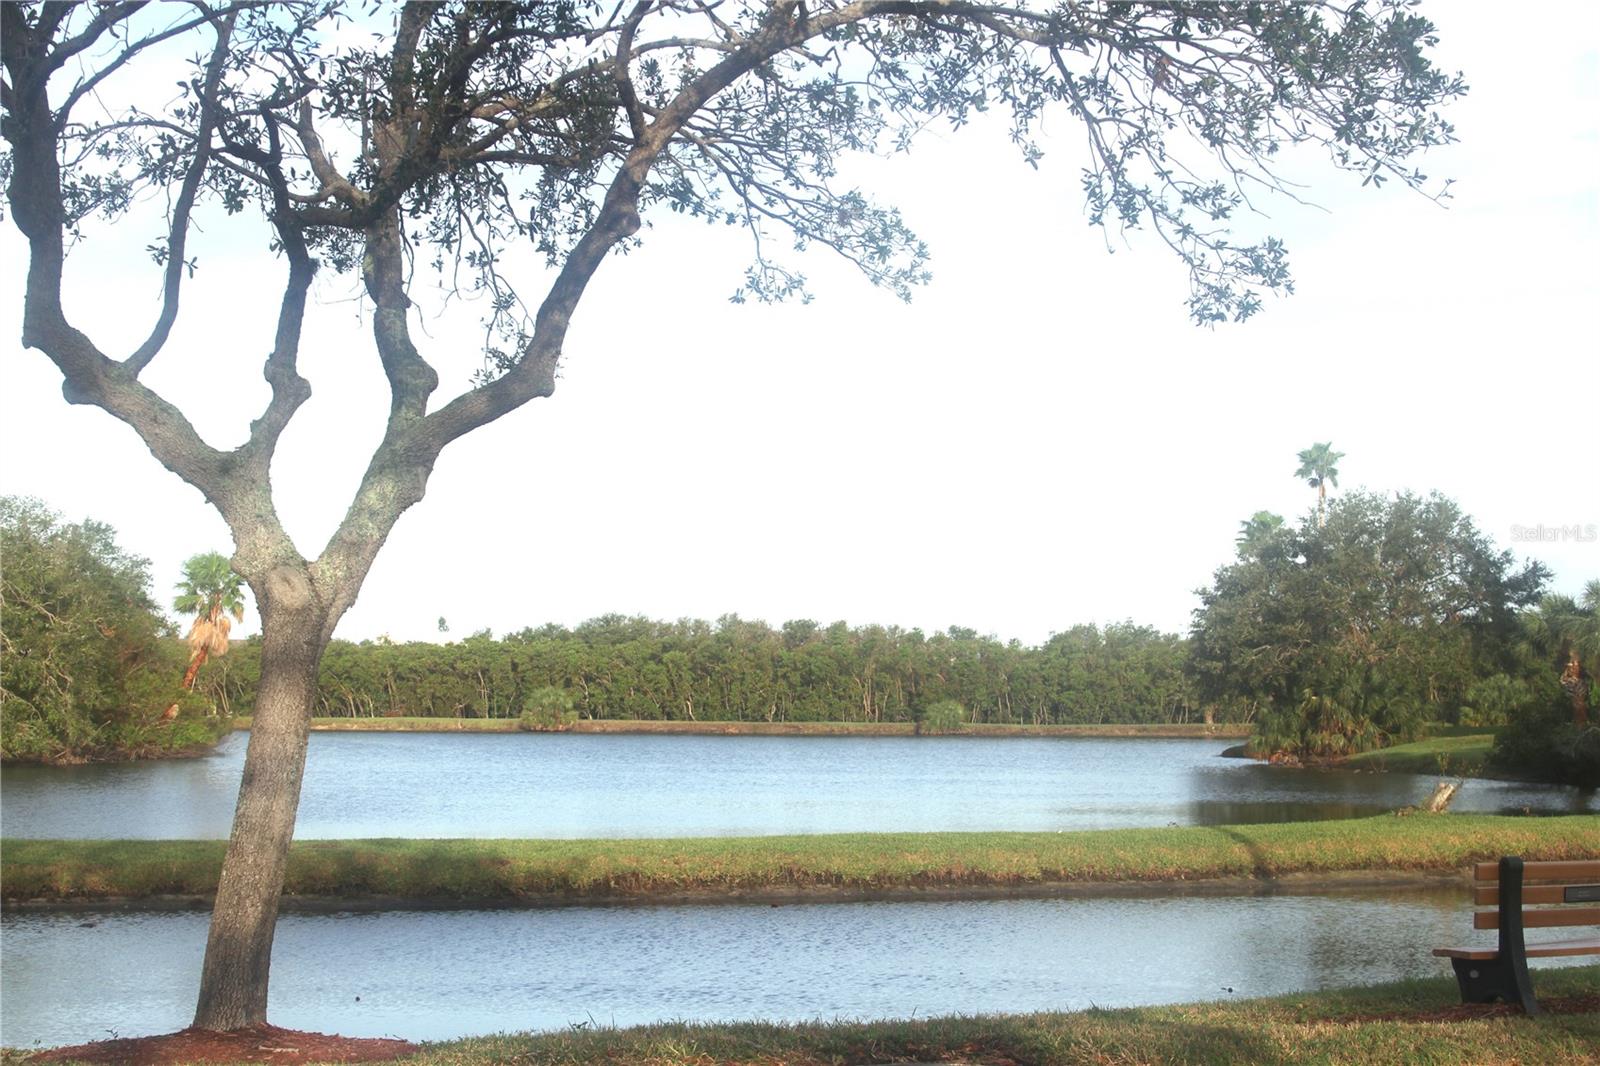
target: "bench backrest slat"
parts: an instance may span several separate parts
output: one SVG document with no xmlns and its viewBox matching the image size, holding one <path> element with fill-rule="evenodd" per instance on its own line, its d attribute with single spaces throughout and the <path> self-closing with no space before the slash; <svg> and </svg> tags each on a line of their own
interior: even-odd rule
<svg viewBox="0 0 1600 1066">
<path fill-rule="evenodd" d="M 1549 885 L 1523 886 L 1522 897 L 1524 905 L 1533 904 L 1555 904 L 1584 901 L 1574 889 L 1592 888 L 1600 891 L 1600 884 L 1581 886 Z M 1497 884 L 1474 886 L 1473 891 L 1473 904 L 1477 906 L 1497 906 L 1499 902 L 1499 888 Z"/>
<path fill-rule="evenodd" d="M 1496 908 L 1473 913 L 1473 927 L 1480 930 L 1499 930 L 1502 952 L 1513 943 L 1520 952 L 1523 928 L 1600 925 L 1600 907 L 1572 905 L 1600 903 L 1600 860 L 1523 862 L 1519 857 L 1507 857 L 1497 863 L 1476 863 L 1473 873 L 1480 882 L 1488 878 L 1492 883 L 1474 885 L 1473 904 Z"/>
<path fill-rule="evenodd" d="M 1570 907 L 1558 909 L 1536 910 L 1522 910 L 1522 924 L 1528 928 L 1539 928 L 1581 925 L 1600 925 L 1600 907 Z M 1482 911 L 1474 913 L 1474 929 L 1499 929 L 1499 911 Z"/>
<path fill-rule="evenodd" d="M 1569 860 L 1565 861 L 1537 861 L 1524 863 L 1524 881 L 1600 881 L 1600 861 Z M 1481 862 L 1474 865 L 1474 880 L 1479 881 L 1495 882 L 1498 878 L 1498 862 Z"/>
</svg>

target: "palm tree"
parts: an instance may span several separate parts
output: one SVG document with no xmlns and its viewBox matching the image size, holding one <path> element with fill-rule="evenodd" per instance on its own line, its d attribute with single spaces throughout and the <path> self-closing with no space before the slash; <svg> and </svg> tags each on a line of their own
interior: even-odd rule
<svg viewBox="0 0 1600 1066">
<path fill-rule="evenodd" d="M 1333 451 L 1330 442 L 1322 442 L 1302 451 L 1297 454 L 1301 464 L 1295 473 L 1296 477 L 1306 478 L 1309 486 L 1318 489 L 1318 519 L 1319 527 L 1325 524 L 1326 487 L 1330 484 L 1337 489 L 1337 462 L 1346 454 Z"/>
<path fill-rule="evenodd" d="M 1589 716 L 1589 689 L 1593 679 L 1600 676 L 1600 580 L 1590 580 L 1579 600 L 1559 594 L 1546 596 L 1529 618 L 1530 642 L 1537 648 L 1554 655 L 1562 664 L 1559 683 L 1571 702 L 1574 727 L 1581 729 L 1587 727 Z"/>
<path fill-rule="evenodd" d="M 179 594 L 174 601 L 174 609 L 184 614 L 192 614 L 194 619 L 186 639 L 192 652 L 183 680 L 184 690 L 192 690 L 198 670 L 211 657 L 222 657 L 229 647 L 230 615 L 234 621 L 242 621 L 244 605 L 242 592 L 243 580 L 232 568 L 228 558 L 214 551 L 193 556 L 184 563 L 182 580 L 177 586 Z M 166 718 L 175 717 L 176 707 L 168 707 Z"/>
<path fill-rule="evenodd" d="M 1257 512 L 1249 519 L 1240 523 L 1240 531 L 1235 541 L 1241 558 L 1254 558 L 1260 556 L 1263 550 L 1284 527 L 1284 518 L 1274 513 L 1263 510 Z"/>
</svg>

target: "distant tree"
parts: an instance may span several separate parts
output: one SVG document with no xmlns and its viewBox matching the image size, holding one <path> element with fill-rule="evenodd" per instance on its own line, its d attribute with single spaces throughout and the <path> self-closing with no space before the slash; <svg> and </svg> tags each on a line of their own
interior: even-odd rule
<svg viewBox="0 0 1600 1066">
<path fill-rule="evenodd" d="M 1322 523 L 1309 518 L 1296 531 L 1285 533 L 1283 550 L 1241 560 L 1218 570 L 1212 587 L 1201 590 L 1190 641 L 1192 669 L 1204 700 L 1227 707 L 1249 707 L 1257 716 L 1257 748 L 1314 756 L 1337 756 L 1411 736 L 1425 723 L 1458 715 L 1470 688 L 1513 663 L 1519 630 L 1518 610 L 1536 601 L 1548 573 L 1536 562 L 1519 567 L 1509 552 L 1497 551 L 1454 502 L 1440 496 L 1401 495 L 1392 500 L 1358 492 L 1334 502 Z"/>
<path fill-rule="evenodd" d="M 1345 453 L 1332 451 L 1331 442 L 1322 442 L 1298 453 L 1300 464 L 1295 476 L 1307 479 L 1309 486 L 1318 489 L 1318 518 L 1319 524 L 1325 521 L 1327 485 L 1338 486 L 1337 462 L 1344 457 Z"/>
<path fill-rule="evenodd" d="M 1250 187 L 1281 187 L 1276 160 L 1293 143 L 1326 147 L 1333 163 L 1376 185 L 1389 178 L 1421 188 L 1414 155 L 1453 136 L 1437 109 L 1465 89 L 1429 61 L 1435 31 L 1407 0 L 1357 4 L 977 4 L 908 0 L 685 4 L 244 2 L 199 0 L 188 5 L 0 3 L 10 214 L 30 245 L 21 335 L 61 370 L 69 402 L 97 405 L 135 429 L 159 460 L 217 507 L 236 541 L 233 565 L 251 585 L 263 618 L 261 676 L 242 792 L 213 910 L 195 1022 L 230 1030 L 265 1021 L 272 938 L 322 655 L 399 516 L 422 499 L 441 453 L 455 440 L 554 390 L 569 325 L 601 263 L 638 242 L 645 212 L 666 211 L 750 229 L 755 257 L 734 300 L 804 296 L 805 277 L 769 253 L 780 242 L 829 248 L 900 297 L 927 279 L 927 251 L 899 214 L 838 181 L 843 154 L 907 147 L 924 128 L 1006 110 L 1024 159 L 1038 161 L 1037 130 L 1050 110 L 1079 125 L 1088 154 L 1082 184 L 1092 225 L 1153 229 L 1188 267 L 1190 314 L 1201 323 L 1244 319 L 1291 283 L 1281 242 L 1238 242 L 1227 229 Z M 303 557 L 282 524 L 270 480 L 279 439 L 311 392 L 297 365 L 309 289 L 319 268 L 359 274 L 390 402 L 388 421 L 340 527 L 314 558 Z M 228 337 L 224 352 L 264 350 L 269 399 L 235 450 L 216 449 L 141 376 L 167 345 L 194 260 L 187 241 L 209 211 L 258 218 L 262 252 L 287 274 L 271 344 Z M 113 358 L 68 319 L 66 249 L 92 236 L 92 220 L 164 209 L 164 235 L 149 249 L 162 294 L 152 330 Z M 483 371 L 467 393 L 434 405 L 440 379 L 411 332 L 424 277 L 484 298 Z M 507 247 L 525 241 L 551 269 L 518 287 Z M 161 65 L 194 55 L 191 70 Z"/>
<path fill-rule="evenodd" d="M 370 714 L 518 718 L 538 689 L 555 689 L 581 716 L 629 719 L 695 718 L 714 721 L 779 720 L 913 721 L 918 708 L 946 699 L 962 703 L 977 721 L 1050 723 L 1186 721 L 1196 702 L 1184 668 L 1188 647 L 1182 638 L 1129 622 L 1075 627 L 1034 649 L 956 626 L 957 638 L 888 626 L 834 624 L 792 649 L 785 634 L 799 632 L 791 623 L 780 629 L 727 614 L 716 621 L 682 620 L 671 623 L 617 616 L 591 620 L 572 631 L 553 625 L 513 632 L 498 641 L 483 629 L 454 644 L 331 641 L 319 670 L 316 703 L 318 715 L 349 716 Z M 261 652 L 257 638 L 201 673 L 196 685 L 219 707 L 252 708 Z"/>
<path fill-rule="evenodd" d="M 261 642 L 259 634 L 242 640 L 232 640 L 229 652 L 226 657 L 211 664 L 211 668 L 197 676 L 195 692 L 206 701 L 206 706 L 220 712 L 221 720 L 226 721 L 234 717 L 251 714 L 260 676 Z M 319 707 L 324 706 L 319 698 Z"/>
<path fill-rule="evenodd" d="M 530 731 L 559 731 L 569 728 L 576 719 L 573 696 L 565 690 L 551 686 L 546 686 L 532 691 L 525 700 L 520 719 L 520 728 Z"/>
<path fill-rule="evenodd" d="M 1590 692 L 1600 674 L 1600 579 L 1588 582 L 1580 599 L 1558 594 L 1545 597 L 1535 610 L 1526 615 L 1528 639 L 1536 653 L 1553 660 L 1559 673 L 1559 684 L 1570 703 L 1573 727 L 1581 730 L 1589 724 Z"/>
<path fill-rule="evenodd" d="M 155 729 L 163 708 L 180 697 L 177 644 L 149 594 L 149 562 L 121 550 L 110 527 L 94 521 L 67 524 L 36 500 L 0 496 L 0 756 L 44 761 L 124 758 L 215 739 L 205 728 Z"/>
<path fill-rule="evenodd" d="M 1256 512 L 1250 519 L 1240 523 L 1240 531 L 1235 541 L 1241 558 L 1250 558 L 1258 556 L 1272 544 L 1280 540 L 1280 536 L 1284 531 L 1284 518 L 1274 513 L 1264 510 Z"/>
<path fill-rule="evenodd" d="M 937 734 L 959 732 L 966 719 L 966 712 L 960 703 L 953 700 L 942 700 L 925 707 L 916 720 L 916 732 L 920 734 Z"/>
<path fill-rule="evenodd" d="M 181 683 L 185 690 L 192 690 L 199 670 L 209 658 L 219 658 L 227 654 L 232 622 L 242 621 L 244 612 L 243 579 L 233 570 L 227 557 L 213 551 L 190 557 L 183 565 L 183 574 L 173 606 L 180 614 L 194 617 L 185 639 L 190 649 L 189 661 Z M 169 708 L 170 715 L 176 708 Z"/>
<path fill-rule="evenodd" d="M 1574 723 L 1571 697 L 1545 655 L 1534 657 L 1529 671 L 1517 680 L 1518 688 L 1527 695 L 1508 706 L 1506 727 L 1498 729 L 1490 759 L 1495 770 L 1509 776 L 1574 785 L 1586 788 L 1600 787 L 1600 726 L 1590 721 L 1581 725 Z"/>
<path fill-rule="evenodd" d="M 1522 678 L 1505 673 L 1496 673 L 1470 686 L 1465 695 L 1465 703 L 1461 710 L 1461 725 L 1501 727 L 1515 719 L 1533 700 L 1534 694 L 1531 688 Z"/>
</svg>

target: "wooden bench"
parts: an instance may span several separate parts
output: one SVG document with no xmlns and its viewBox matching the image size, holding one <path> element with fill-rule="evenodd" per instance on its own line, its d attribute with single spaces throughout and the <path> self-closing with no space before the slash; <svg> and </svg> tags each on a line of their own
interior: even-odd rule
<svg viewBox="0 0 1600 1066">
<path fill-rule="evenodd" d="M 1525 862 L 1519 857 L 1506 857 L 1496 862 L 1474 864 L 1473 905 L 1496 908 L 1474 912 L 1474 929 L 1498 929 L 1498 947 L 1435 948 L 1432 955 L 1450 958 L 1459 982 L 1463 1003 L 1485 1003 L 1497 1000 L 1520 1004 L 1527 1014 L 1539 1014 L 1527 968 L 1528 958 L 1600 954 L 1600 937 L 1525 944 L 1525 928 L 1600 925 L 1600 861 L 1569 861 Z"/>
</svg>

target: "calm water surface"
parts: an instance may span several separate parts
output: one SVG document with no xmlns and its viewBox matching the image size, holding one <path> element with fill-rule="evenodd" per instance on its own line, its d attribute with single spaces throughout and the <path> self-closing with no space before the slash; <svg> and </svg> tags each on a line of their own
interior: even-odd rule
<svg viewBox="0 0 1600 1066">
<path fill-rule="evenodd" d="M 1294 770 L 1217 757 L 1229 741 L 1156 739 L 751 737 L 522 734 L 506 735 L 313 733 L 296 835 L 301 838 L 426 837 L 543 838 L 710 836 L 877 831 L 1066 830 L 1169 825 L 1236 824 L 1363 816 L 1419 802 L 1431 792 L 1434 776 Z M 67 768 L 9 767 L 0 768 L 0 833 L 23 838 L 226 838 L 248 737 L 235 733 L 212 755 L 200 759 Z M 1573 813 L 1600 811 L 1594 792 L 1469 779 L 1452 807 L 1455 811 Z"/>
<path fill-rule="evenodd" d="M 827 1020 L 1074 1009 L 1263 995 L 1421 976 L 1449 976 L 1448 963 L 1429 956 L 1430 948 L 1467 937 L 1467 901 L 1462 891 L 1243 897 L 615 908 L 285 916 L 275 940 L 270 1016 L 278 1026 L 351 1035 L 431 1039 L 592 1023 L 626 1025 L 669 1020 Z M 176 1030 L 191 1018 L 208 917 L 202 913 L 7 915 L 1 920 L 6 992 L 0 1003 L 0 1039 L 8 1046 L 48 1045 Z"/>
</svg>

